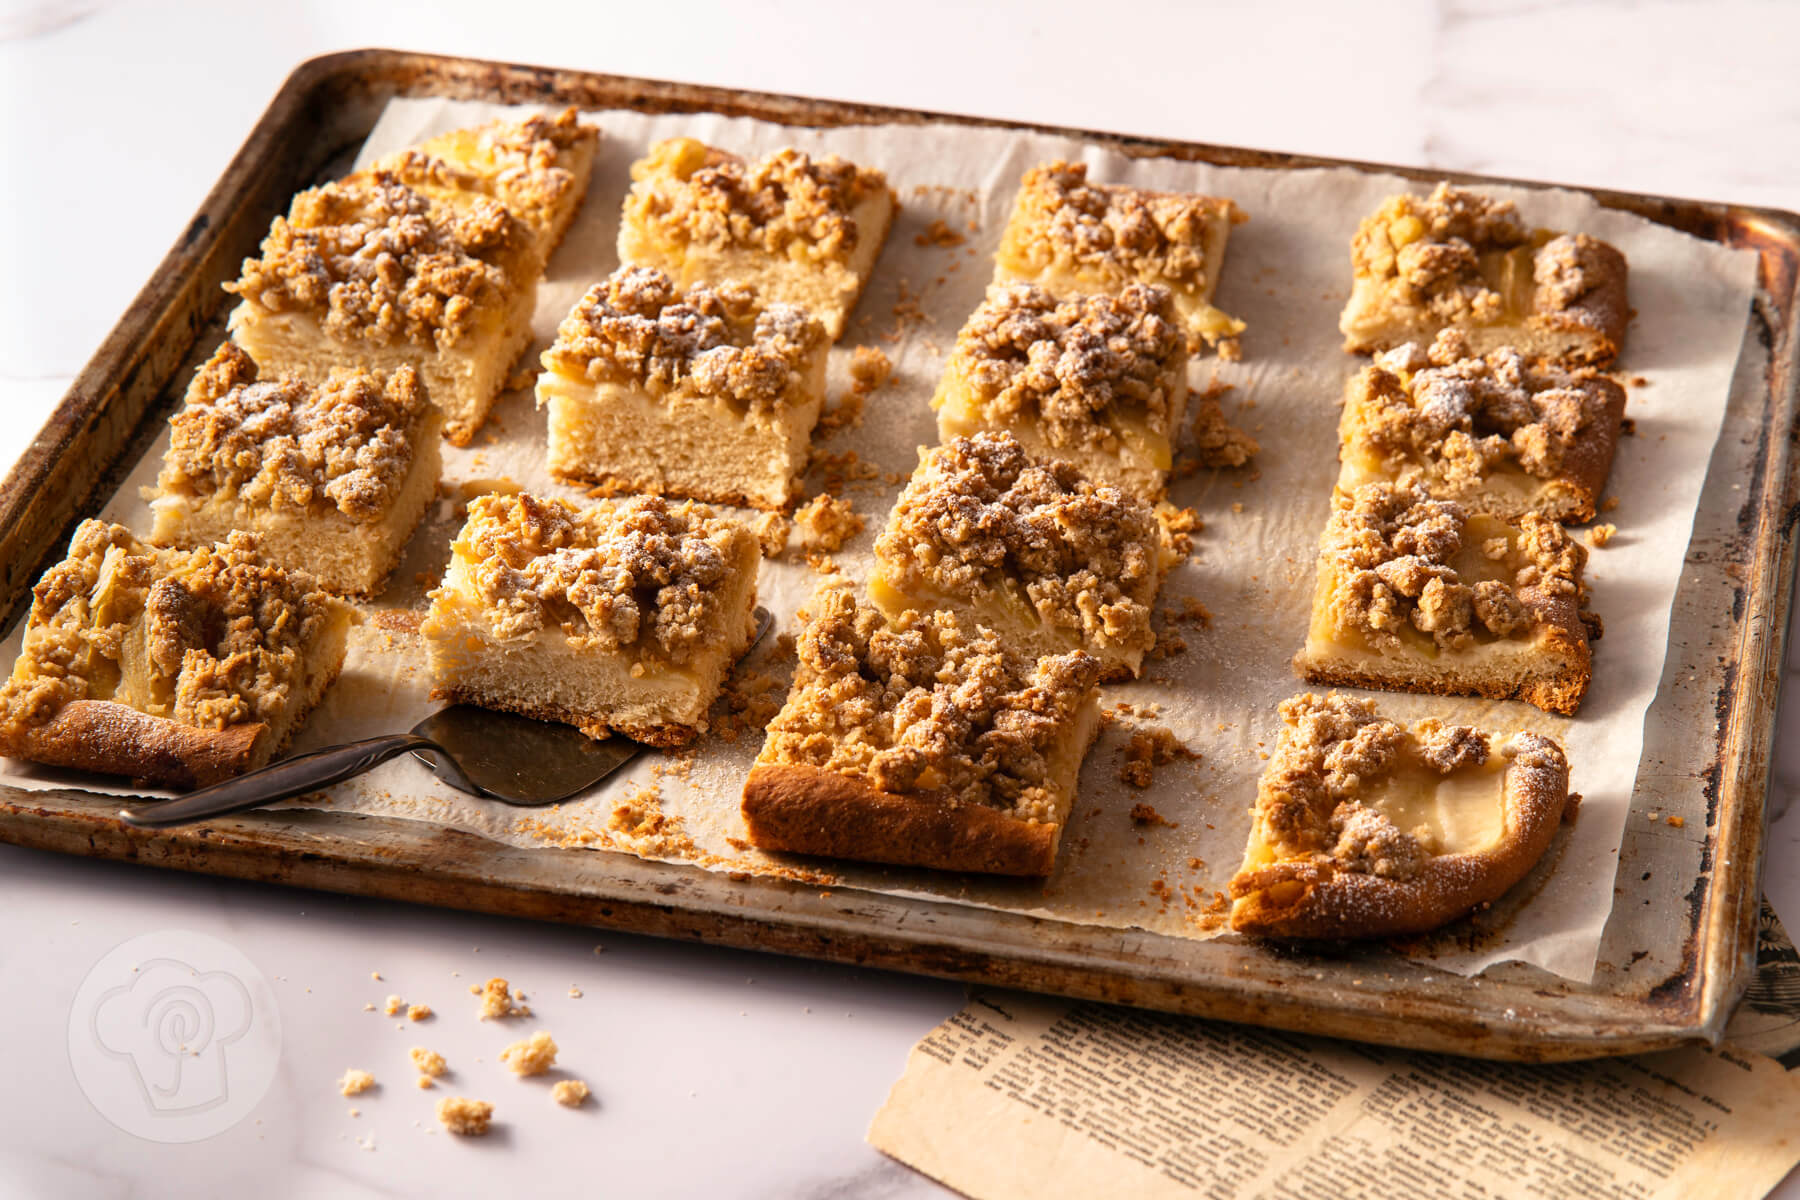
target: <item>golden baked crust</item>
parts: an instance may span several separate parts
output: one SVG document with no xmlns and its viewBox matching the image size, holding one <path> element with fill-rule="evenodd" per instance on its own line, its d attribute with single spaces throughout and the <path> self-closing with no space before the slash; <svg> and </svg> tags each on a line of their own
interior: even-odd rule
<svg viewBox="0 0 1800 1200">
<path fill-rule="evenodd" d="M 0 692 L 0 754 L 179 786 L 203 785 L 260 766 L 279 750 L 341 666 L 351 611 L 303 573 L 282 571 L 259 560 L 255 535 L 235 533 L 226 544 L 189 551 L 159 550 L 140 543 L 123 527 L 89 519 L 77 529 L 67 556 L 38 582 L 19 660 Z"/>
<path fill-rule="evenodd" d="M 1349 383 L 1340 430 L 1344 465 L 1339 487 L 1347 491 L 1373 480 L 1417 479 L 1435 497 L 1458 500 L 1474 510 L 1513 520 L 1529 510 L 1559 521 L 1589 521 L 1609 472 L 1625 407 L 1625 392 L 1615 381 L 1590 370 L 1568 371 L 1553 365 L 1529 364 L 1516 349 L 1505 347 L 1474 357 L 1460 329 L 1441 330 L 1428 352 L 1413 342 L 1382 354 Z"/>
<path fill-rule="evenodd" d="M 791 147 L 781 149 L 754 164 L 686 137 L 658 142 L 632 169 L 633 185 L 624 202 L 619 237 L 619 261 L 664 269 L 682 285 L 736 281 L 748 285 L 767 300 L 800 304 L 814 313 L 835 341 L 868 279 L 892 221 L 897 202 L 882 172 L 827 155 L 818 159 Z"/>
<path fill-rule="evenodd" d="M 1390 197 L 1377 212 L 1362 221 L 1352 241 L 1353 291 L 1340 322 L 1348 351 L 1363 352 L 1391 348 L 1408 341 L 1428 341 L 1441 329 L 1454 325 L 1467 333 L 1475 354 L 1510 344 L 1529 357 L 1603 366 L 1615 357 L 1623 343 L 1629 318 L 1626 259 L 1616 248 L 1586 235 L 1527 229 L 1511 204 L 1441 182 L 1427 199 L 1405 194 Z"/>
<path fill-rule="evenodd" d="M 1336 695 L 1303 695 L 1283 702 L 1280 739 L 1259 786 L 1245 865 L 1231 881 L 1233 930 L 1275 938 L 1369 938 L 1426 932 L 1500 897 L 1538 862 L 1571 806 L 1568 763 L 1559 744 L 1539 734 L 1516 733 L 1490 762 L 1493 738 L 1482 730 L 1425 720 L 1408 730 L 1380 716 L 1373 702 Z M 1467 839 L 1468 847 L 1425 825 L 1403 830 L 1381 803 L 1398 788 L 1473 777 L 1500 769 L 1497 828 Z"/>
<path fill-rule="evenodd" d="M 798 643 L 799 667 L 790 698 L 768 727 L 767 739 L 746 786 L 743 809 L 752 842 L 762 848 L 910 865 L 1016 874 L 1048 874 L 1072 797 L 1080 760 L 1097 727 L 1098 662 L 1082 652 L 1025 660 L 1007 651 L 990 630 L 965 626 L 952 612 L 907 612 L 891 623 L 857 601 L 851 587 L 840 579 L 821 588 Z"/>
<path fill-rule="evenodd" d="M 660 399 L 679 394 L 721 399 L 738 411 L 765 414 L 774 409 L 814 400 L 805 385 L 811 362 L 829 343 L 823 325 L 805 310 L 783 302 L 763 305 L 750 289 L 729 282 L 715 288 L 697 284 L 682 292 L 668 275 L 654 268 L 625 266 L 591 288 L 560 325 L 555 343 L 541 356 L 545 368 L 573 378 L 630 385 Z"/>
<path fill-rule="evenodd" d="M 1084 649 L 1121 677 L 1129 677 L 1155 642 L 1150 607 L 1172 553 L 1151 505 L 1113 486 L 1091 484 L 1068 463 L 1033 460 L 1011 435 L 983 433 L 954 440 L 925 453 L 875 544 L 879 583 L 871 585 L 872 598 L 892 617 L 907 607 L 953 606 L 979 621 L 985 614 L 1012 613 L 1001 631 L 1020 651 L 1048 653 L 1036 643 L 1066 640 L 1054 649 Z"/>
<path fill-rule="evenodd" d="M 1574 712 L 1591 676 L 1591 654 L 1582 613 L 1586 595 L 1582 574 L 1588 552 L 1553 521 L 1528 513 L 1514 526 L 1485 515 L 1470 515 L 1456 502 L 1435 499 L 1415 484 L 1374 483 L 1334 496 L 1333 513 L 1322 536 L 1311 632 L 1294 665 L 1309 682 L 1525 700 L 1553 712 Z"/>
<path fill-rule="evenodd" d="M 538 113 L 517 121 L 499 119 L 471 129 L 453 131 L 382 159 L 373 165 L 409 187 L 463 204 L 485 195 L 501 203 L 533 232 L 540 264 L 558 244 L 584 199 L 600 136 L 599 129 L 579 123 L 574 107 L 552 117 Z"/>
<path fill-rule="evenodd" d="M 935 399 L 943 440 L 982 429 L 1004 429 L 1021 437 L 1030 430 L 1032 450 L 1074 463 L 1097 481 L 1121 483 L 1149 499 L 1160 493 L 1171 459 L 1171 446 L 1185 411 L 1187 350 L 1166 289 L 1132 282 L 1113 295 L 1082 295 L 1060 298 L 1032 284 L 994 285 L 960 332 Z"/>
<path fill-rule="evenodd" d="M 1166 286 L 1171 292 L 1185 328 L 1192 337 L 1221 346 L 1222 357 L 1236 357 L 1236 336 L 1245 325 L 1210 305 L 1230 228 L 1247 217 L 1231 200 L 1087 182 L 1087 165 L 1057 161 L 1031 168 L 1022 178 L 1014 208 L 996 254 L 996 282 L 1021 281 L 1040 284 L 1061 295 L 1073 290 L 1115 293 L 1132 282 Z"/>
<path fill-rule="evenodd" d="M 341 372 L 318 388 L 287 377 L 262 380 L 249 354 L 225 342 L 199 371 L 188 390 L 183 408 L 170 418 L 171 441 L 156 483 L 159 493 L 184 496 L 236 495 L 253 504 L 299 512 L 333 509 L 355 521 L 370 522 L 385 516 L 392 507 L 416 453 L 418 436 L 432 410 L 412 368 L 402 368 L 386 378 L 367 372 Z"/>
<path fill-rule="evenodd" d="M 351 343 L 406 344 L 428 350 L 447 350 L 472 341 L 488 310 L 506 307 L 516 289 L 535 286 L 534 236 L 500 203 L 483 197 L 461 210 L 434 204 L 426 194 L 410 188 L 391 172 L 375 169 L 298 194 L 287 216 L 276 218 L 257 258 L 245 259 L 239 279 L 224 286 L 258 310 L 274 313 L 298 310 L 315 316 L 328 336 Z"/>
</svg>

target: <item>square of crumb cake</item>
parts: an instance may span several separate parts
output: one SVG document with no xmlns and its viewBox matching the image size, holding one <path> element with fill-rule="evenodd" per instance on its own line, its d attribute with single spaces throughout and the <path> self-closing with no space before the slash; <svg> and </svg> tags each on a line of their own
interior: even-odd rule
<svg viewBox="0 0 1800 1200">
<path fill-rule="evenodd" d="M 341 669 L 354 612 L 302 572 L 282 570 L 260 559 L 256 534 L 235 532 L 222 544 L 187 551 L 146 546 L 123 527 L 89 519 L 78 526 L 65 559 L 48 571 L 36 586 L 19 659 L 0 693 L 0 754 L 50 765 L 93 771 L 178 787 L 203 786 L 262 766 L 280 750 Z"/>
<path fill-rule="evenodd" d="M 572 107 L 555 117 L 536 114 L 517 121 L 499 119 L 477 127 L 452 131 L 378 160 L 375 166 L 392 174 L 400 183 L 459 208 L 469 207 L 477 198 L 488 197 L 500 202 L 532 231 L 540 271 L 572 223 L 585 197 L 600 137 L 599 129 L 580 124 Z"/>
<path fill-rule="evenodd" d="M 995 285 L 961 328 L 933 401 L 942 441 L 982 431 L 1008 432 L 1032 455 L 1071 463 L 1094 482 L 1116 485 L 1150 501 L 1161 497 L 1173 459 L 1174 442 L 1186 414 L 1188 352 L 1166 288 L 1131 283 L 1115 295 L 1057 296 L 1033 284 Z"/>
<path fill-rule="evenodd" d="M 1604 366 L 1616 356 L 1623 343 L 1629 318 L 1626 259 L 1615 247 L 1586 235 L 1527 229 L 1511 203 L 1440 183 L 1427 199 L 1405 193 L 1389 198 L 1378 212 L 1362 221 L 1352 241 L 1353 291 L 1339 322 L 1349 351 L 1387 350 L 1409 341 L 1428 343 L 1443 327 L 1461 328 L 1474 355 L 1509 345 L 1528 357 Z"/>
<path fill-rule="evenodd" d="M 1379 355 L 1348 384 L 1340 428 L 1341 489 L 1350 493 L 1364 483 L 1405 478 L 1422 484 L 1434 497 L 1455 499 L 1471 510 L 1511 520 L 1531 511 L 1558 521 L 1590 521 L 1610 470 L 1627 398 L 1617 382 L 1592 370 L 1528 363 L 1514 347 L 1502 347 L 1477 358 L 1459 329 L 1440 331 L 1428 352 L 1413 342 Z"/>
<path fill-rule="evenodd" d="M 678 289 L 665 273 L 651 268 L 625 266 L 589 290 L 561 325 L 537 383 L 538 404 L 548 409 L 548 461 L 552 472 L 614 490 L 684 496 L 722 503 L 780 509 L 796 496 L 824 396 L 829 340 L 822 325 L 804 309 L 780 302 L 759 307 L 759 297 L 738 283 Z"/>
<path fill-rule="evenodd" d="M 434 496 L 440 472 L 439 416 L 410 366 L 386 376 L 343 369 L 318 386 L 289 378 L 262 378 L 248 354 L 227 342 L 205 363 L 189 387 L 183 407 L 171 419 L 171 438 L 151 502 L 153 543 L 186 547 L 224 540 L 235 529 L 258 533 L 263 557 L 286 568 L 304 570 L 333 592 L 363 595 L 373 593 L 389 573 Z"/>
<path fill-rule="evenodd" d="M 1018 655 L 991 629 L 973 625 L 952 611 L 904 612 L 892 621 L 856 601 L 852 587 L 840 580 L 820 588 L 799 638 L 797 675 L 785 705 L 767 727 L 767 739 L 746 783 L 741 806 L 752 843 L 762 849 L 904 865 L 1025 876 L 1048 875 L 1074 798 L 1080 765 L 1099 727 L 1098 660 L 1078 651 L 1038 658 Z"/>
<path fill-rule="evenodd" d="M 966 624 L 990 627 L 1012 649 L 1030 658 L 1081 649 L 1100 662 L 1104 679 L 1131 679 L 1155 641 L 1150 609 L 1173 555 L 1167 534 L 1149 503 L 1114 486 L 1092 484 L 1068 463 L 1033 460 L 1010 434 L 983 432 L 926 451 L 875 544 L 876 566 L 869 583 L 869 598 L 892 620 L 907 610 L 954 609 Z"/>
<path fill-rule="evenodd" d="M 1053 161 L 1025 173 L 995 258 L 995 282 L 1031 282 L 1055 294 L 1116 293 L 1132 282 L 1168 287 L 1180 323 L 1197 348 L 1202 341 L 1230 360 L 1238 356 L 1237 336 L 1246 326 L 1212 305 L 1231 227 L 1247 218 L 1232 201 L 1195 194 L 1152 191 L 1126 186 L 1089 184 L 1086 165 Z"/>
<path fill-rule="evenodd" d="M 484 495 L 470 502 L 467 522 L 453 544 L 451 561 L 421 628 L 435 685 L 434 696 L 571 724 L 597 739 L 613 731 L 656 746 L 685 746 L 707 727 L 707 713 L 730 668 L 752 641 L 759 545 L 750 531 L 700 505 L 644 497 L 580 507 L 562 501 L 518 495 Z"/>
<path fill-rule="evenodd" d="M 794 148 L 782 148 L 754 164 L 686 137 L 658 142 L 630 169 L 634 183 L 624 202 L 618 244 L 619 262 L 662 269 L 681 286 L 735 282 L 749 287 L 766 301 L 797 304 L 813 312 L 835 342 L 873 270 L 898 205 L 883 173 L 828 154 L 816 159 Z"/>
<path fill-rule="evenodd" d="M 1294 665 L 1308 682 L 1525 701 L 1551 712 L 1574 714 L 1590 681 L 1590 622 L 1597 637 L 1598 621 L 1585 612 L 1586 589 L 1581 577 L 1588 552 L 1556 522 L 1528 512 L 1514 524 L 1483 514 L 1470 514 L 1456 502 L 1433 499 L 1417 485 L 1376 483 L 1334 495 L 1333 511 L 1321 539 L 1311 627 Z"/>
<path fill-rule="evenodd" d="M 374 170 L 298 194 L 287 217 L 277 217 L 256 258 L 245 259 L 240 278 L 225 288 L 242 298 L 228 320 L 232 338 L 267 372 L 322 384 L 338 367 L 389 372 L 414 367 L 444 419 L 444 433 L 457 445 L 466 445 L 482 424 L 529 340 L 541 257 L 533 232 L 498 201 L 483 196 L 462 207 L 437 200 L 383 170 Z"/>
<path fill-rule="evenodd" d="M 1369 938 L 1426 932 L 1499 898 L 1538 862 L 1573 805 L 1565 753 L 1553 739 L 1526 731 L 1503 737 L 1469 726 L 1424 719 L 1408 729 L 1380 715 L 1374 702 L 1335 694 L 1297 696 L 1280 704 L 1282 729 L 1259 787 L 1243 865 L 1230 883 L 1233 930 L 1274 937 Z"/>
</svg>

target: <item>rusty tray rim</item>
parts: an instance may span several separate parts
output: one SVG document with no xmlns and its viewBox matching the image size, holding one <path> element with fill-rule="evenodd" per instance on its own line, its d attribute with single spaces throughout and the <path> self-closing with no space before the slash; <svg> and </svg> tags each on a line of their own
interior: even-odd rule
<svg viewBox="0 0 1800 1200">
<path fill-rule="evenodd" d="M 391 50 L 365 48 L 308 59 L 290 74 L 184 232 L 0 486 L 0 607 L 16 608 L 53 541 L 86 509 L 100 469 L 89 463 L 87 487 L 72 487 L 71 453 L 85 447 L 126 388 L 164 390 L 150 347 L 166 344 L 185 315 L 189 348 L 201 325 L 176 304 L 218 246 L 224 217 L 254 198 L 254 184 L 316 100 L 334 86 L 372 82 L 382 95 L 460 95 L 648 111 L 722 111 L 799 125 L 942 122 L 1049 133 L 1108 145 L 1121 151 L 1277 169 L 1344 167 L 1411 178 L 1566 187 L 1696 236 L 1758 250 L 1761 270 L 1760 314 L 1770 342 L 1765 414 L 1782 427 L 1779 438 L 1765 422 L 1756 465 L 1763 481 L 1737 518 L 1751 543 L 1747 594 L 1761 600 L 1741 621 L 1736 658 L 1718 692 L 1720 756 L 1710 783 L 1718 864 L 1683 956 L 1689 985 L 1654 1014 L 1624 996 L 1532 990 L 1531 980 L 1486 980 L 1489 994 L 1519 994 L 1505 1026 L 1468 1014 L 1465 979 L 1389 956 L 1359 958 L 1361 977 L 1331 1002 L 1287 994 L 1286 956 L 1228 939 L 1203 942 L 764 879 L 734 879 L 607 853 L 605 873 L 592 871 L 594 851 L 512 848 L 417 822 L 319 811 L 225 820 L 190 832 L 149 833 L 128 829 L 112 816 L 115 803 L 74 793 L 0 790 L 0 841 L 82 855 L 501 914 L 574 922 L 1104 1000 L 1477 1057 L 1546 1060 L 1632 1053 L 1717 1037 L 1753 965 L 1768 765 L 1793 579 L 1793 525 L 1800 512 L 1793 471 L 1800 218 L 1784 211 L 1464 173 L 1275 152 Z M 526 878 L 551 855 L 574 855 L 568 880 L 551 889 Z M 42 515 L 44 495 L 61 496 L 56 523 Z M 1052 926 L 1064 949 L 1035 935 Z"/>
</svg>

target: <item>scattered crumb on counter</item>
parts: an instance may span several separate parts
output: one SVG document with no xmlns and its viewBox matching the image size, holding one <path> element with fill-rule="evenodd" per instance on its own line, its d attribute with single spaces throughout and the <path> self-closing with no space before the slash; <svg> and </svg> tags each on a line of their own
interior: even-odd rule
<svg viewBox="0 0 1800 1200">
<path fill-rule="evenodd" d="M 963 245 L 967 238 L 955 231 L 941 218 L 931 220 L 925 230 L 914 236 L 914 245 L 921 247 L 955 248 Z"/>
<path fill-rule="evenodd" d="M 1125 751 L 1125 760 L 1118 771 L 1120 780 L 1133 788 L 1146 789 L 1153 781 L 1154 769 L 1181 758 L 1196 759 L 1200 756 L 1183 745 L 1170 729 L 1159 726 L 1133 733 Z M 1133 820 L 1141 821 L 1135 807 L 1132 813 Z"/>
<path fill-rule="evenodd" d="M 551 1096 L 556 1103 L 568 1107 L 579 1107 L 590 1094 L 588 1086 L 580 1079 L 565 1079 L 557 1082 L 551 1089 Z"/>
<path fill-rule="evenodd" d="M 409 1051 L 409 1056 L 412 1063 L 422 1076 L 433 1078 L 441 1077 L 447 1069 L 447 1063 L 442 1055 L 426 1047 L 412 1047 Z"/>
<path fill-rule="evenodd" d="M 349 1096 L 360 1094 L 375 1086 L 375 1077 L 368 1071 L 352 1068 L 347 1070 L 338 1082 L 341 1096 Z"/>
<path fill-rule="evenodd" d="M 1160 825 L 1172 828 L 1178 827 L 1179 823 L 1162 816 L 1155 808 L 1148 804 L 1140 802 L 1133 805 L 1129 815 L 1134 823 L 1140 825 Z"/>
<path fill-rule="evenodd" d="M 462 1136 L 482 1136 L 488 1133 L 493 1111 L 493 1104 L 464 1097 L 445 1097 L 439 1101 L 436 1107 L 437 1120 L 450 1132 Z"/>
<path fill-rule="evenodd" d="M 516 1074 L 522 1076 L 531 1076 L 545 1073 L 555 1064 L 558 1047 L 548 1032 L 538 1031 L 528 1038 L 508 1045 L 499 1056 L 500 1061 Z"/>
<path fill-rule="evenodd" d="M 583 993 L 579 986 L 572 984 L 569 988 L 568 993 L 568 997 L 574 999 L 582 998 Z"/>
<path fill-rule="evenodd" d="M 508 981 L 500 977 L 491 978 L 479 989 L 471 987 L 482 999 L 478 1014 L 481 1020 L 526 1016 L 530 1015 L 530 1009 L 517 1003 L 518 997 L 510 993 Z"/>
<path fill-rule="evenodd" d="M 409 1020 L 415 1021 L 422 1021 L 433 1016 L 433 1011 L 428 1004 L 413 1004 L 408 1007 L 406 1013 Z"/>
<path fill-rule="evenodd" d="M 1229 385 L 1215 384 L 1197 395 L 1193 424 L 1194 454 L 1201 466 L 1212 468 L 1241 468 L 1260 452 L 1260 446 L 1252 436 L 1228 423 L 1219 404 L 1219 396 L 1230 390 Z"/>
<path fill-rule="evenodd" d="M 826 553 L 835 552 L 865 528 L 865 520 L 856 512 L 852 502 L 822 493 L 796 511 L 793 522 L 801 544 L 808 551 Z"/>
<path fill-rule="evenodd" d="M 1685 827 L 1685 820 L 1682 816 L 1676 815 L 1671 815 L 1666 818 L 1666 824 L 1671 827 L 1679 829 Z"/>
<path fill-rule="evenodd" d="M 1591 545 L 1597 548 L 1603 548 L 1609 543 L 1617 531 L 1617 525 L 1610 523 L 1603 523 L 1591 527 L 1588 531 L 1588 539 Z"/>
<path fill-rule="evenodd" d="M 764 558 L 775 558 L 785 551 L 792 529 L 792 523 L 782 514 L 775 512 L 765 512 L 751 522 L 751 531 L 758 540 Z"/>
<path fill-rule="evenodd" d="M 405 1003 L 401 996 L 397 994 L 387 996 L 383 1010 L 386 1015 L 393 1016 L 399 1014 L 405 1007 Z"/>
</svg>

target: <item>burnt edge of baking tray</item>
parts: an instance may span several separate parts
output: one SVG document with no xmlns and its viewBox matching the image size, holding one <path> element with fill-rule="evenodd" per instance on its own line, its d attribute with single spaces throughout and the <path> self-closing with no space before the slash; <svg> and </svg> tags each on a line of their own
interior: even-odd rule
<svg viewBox="0 0 1800 1200">
<path fill-rule="evenodd" d="M 158 398 L 167 396 L 173 371 L 225 304 L 215 287 L 193 295 L 198 277 L 222 254 L 253 249 L 270 220 L 323 162 L 359 141 L 388 97 L 433 95 L 659 112 L 721 112 L 801 125 L 940 122 L 1045 132 L 1105 144 L 1129 154 L 1263 168 L 1346 167 L 1415 179 L 1548 186 L 1543 182 L 1218 146 L 1010 121 L 383 50 L 359 50 L 308 60 L 293 72 L 173 248 L 0 488 L 0 564 L 0 599 L 15 615 L 39 570 L 106 483 L 129 465 L 128 449 L 159 429 Z M 1755 893 L 1721 898 L 1704 875 L 1694 889 L 1682 967 L 1643 998 L 1669 1018 L 1661 1028 L 1591 1029 L 1592 1038 L 1559 1044 L 1490 1046 L 1506 1057 L 1577 1057 L 1639 1049 L 1715 1034 L 1754 954 Z M 1602 203 L 1709 240 L 1758 250 L 1762 291 L 1757 334 L 1770 350 L 1763 429 L 1784 415 L 1793 441 L 1793 295 L 1800 256 L 1800 219 L 1780 212 L 1578 187 Z M 1739 557 L 1764 563 L 1777 613 L 1786 613 L 1792 551 L 1790 535 L 1800 508 L 1789 476 L 1772 522 L 1747 508 L 1739 522 Z M 900 958 L 874 965 L 1033 986 L 1015 973 L 1032 965 L 965 948 L 928 962 L 929 947 L 906 941 Z M 146 861 L 115 822 L 99 816 L 77 846 L 0 821 L 5 839 L 73 852 Z M 348 106 L 372 114 L 358 134 L 310 147 L 310 168 L 279 169 L 296 160 L 291 143 L 293 125 Z M 1100 990 L 1074 979 L 1041 977 L 1035 985 L 1105 999 L 1199 1012 L 1192 1003 L 1167 1004 L 1184 986 L 1171 981 L 1162 1002 L 1117 982 Z M 314 848 L 294 861 L 322 868 L 289 872 L 283 882 L 379 894 L 374 888 L 349 889 L 329 853 Z M 230 869 L 205 850 L 158 864 L 256 879 L 273 877 L 251 860 Z M 1739 679 L 1731 677 L 1719 688 L 1718 707 L 1739 727 L 1756 714 Z M 1299 1028 L 1294 1010 L 1283 1014 L 1278 1000 L 1261 1014 L 1236 1012 L 1232 1018 Z M 1471 1043 L 1494 1033 L 1483 1026 L 1429 1047 L 1482 1055 Z M 1708 790 L 1755 784 L 1726 772 L 1723 735 Z M 1786 621 L 1764 621 L 1761 662 L 1780 649 Z M 1706 946 L 1731 945 L 1710 963 L 1698 960 L 1701 924 L 1710 920 L 1718 933 Z M 883 956 L 792 945 L 785 951 L 861 962 Z M 1755 829 L 1720 833 L 1742 850 L 1741 835 L 1760 851 L 1762 804 L 1756 804 Z M 761 917 L 747 919 L 744 945 L 770 947 Z M 23 803 L 0 805 L 0 818 L 29 816 L 31 794 L 6 791 Z M 1755 464 L 1787 472 L 1787 457 L 1758 453 Z M 242 841 L 244 854 L 267 853 L 266 833 Z M 1348 1022 L 1367 1022 L 1368 1012 L 1353 1007 L 1336 1014 Z M 1747 641 L 1756 630 L 1739 609 L 1732 616 Z M 1412 1015 L 1396 1044 L 1417 1044 Z M 70 820 L 73 814 L 38 810 L 38 820 Z M 482 911 L 513 911 L 497 894 Z M 608 913 L 590 913 L 573 919 L 605 924 Z M 70 479 L 71 459 L 89 472 Z M 525 915 L 572 919 L 544 910 Z"/>
</svg>

